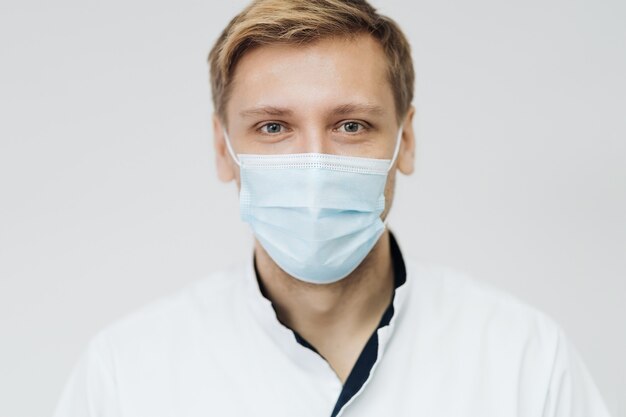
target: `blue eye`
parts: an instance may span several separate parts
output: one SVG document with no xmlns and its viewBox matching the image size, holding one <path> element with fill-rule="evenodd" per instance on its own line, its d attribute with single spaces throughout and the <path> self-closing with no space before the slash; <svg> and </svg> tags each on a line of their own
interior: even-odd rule
<svg viewBox="0 0 626 417">
<path fill-rule="evenodd" d="M 364 127 L 361 123 L 355 122 L 347 122 L 341 125 L 341 126 L 346 133 L 357 133 L 361 131 Z"/>
<path fill-rule="evenodd" d="M 260 130 L 264 133 L 272 135 L 278 134 L 282 132 L 283 128 L 282 124 L 276 123 L 268 123 L 262 126 L 261 126 Z"/>
</svg>

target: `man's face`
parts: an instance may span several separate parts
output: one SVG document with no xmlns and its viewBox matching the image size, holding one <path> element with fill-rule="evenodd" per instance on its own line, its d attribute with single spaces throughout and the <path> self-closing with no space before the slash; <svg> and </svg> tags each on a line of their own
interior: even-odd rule
<svg viewBox="0 0 626 417">
<path fill-rule="evenodd" d="M 384 159 L 392 158 L 400 127 L 396 112 L 393 92 L 387 76 L 387 60 L 380 44 L 368 34 L 351 39 L 328 39 L 305 45 L 273 45 L 259 47 L 245 54 L 236 66 L 230 98 L 226 109 L 227 127 L 216 118 L 214 123 L 218 172 L 221 179 L 227 181 L 234 179 L 239 183 L 239 170 L 224 146 L 222 128 L 227 131 L 236 154 L 322 153 Z M 413 165 L 414 142 L 411 121 L 413 113 L 412 108 L 404 121 L 404 132 L 397 167 L 406 174 L 412 173 Z M 395 167 L 389 174 L 387 197 L 387 210 L 391 204 Z"/>
</svg>

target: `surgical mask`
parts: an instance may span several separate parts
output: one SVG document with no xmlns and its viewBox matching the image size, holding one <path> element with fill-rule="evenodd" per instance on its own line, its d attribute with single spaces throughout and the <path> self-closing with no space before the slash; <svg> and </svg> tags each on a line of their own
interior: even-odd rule
<svg viewBox="0 0 626 417">
<path fill-rule="evenodd" d="M 356 269 L 370 252 L 385 230 L 385 225 L 380 217 L 385 207 L 385 187 L 388 175 L 398 155 L 402 133 L 400 128 L 392 159 L 376 159 L 312 153 L 277 155 L 260 155 L 240 154 L 236 156 L 227 134 L 225 133 L 227 147 L 231 155 L 240 168 L 240 209 L 241 219 L 249 224 L 256 238 L 275 263 L 288 274 L 305 282 L 317 284 L 329 284 L 343 279 Z"/>
</svg>

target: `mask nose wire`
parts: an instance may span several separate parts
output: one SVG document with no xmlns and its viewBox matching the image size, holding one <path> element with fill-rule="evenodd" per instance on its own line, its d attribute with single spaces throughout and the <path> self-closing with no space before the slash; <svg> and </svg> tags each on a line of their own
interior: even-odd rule
<svg viewBox="0 0 626 417">
<path fill-rule="evenodd" d="M 392 158 L 389 166 L 387 172 L 391 171 L 392 168 L 398 157 L 401 143 L 402 142 L 403 126 L 401 126 L 398 135 L 396 139 L 396 143 L 393 156 Z"/>
<path fill-rule="evenodd" d="M 229 137 L 226 131 L 224 130 L 223 132 L 225 140 L 225 141 L 228 151 L 235 162 L 239 167 L 241 167 L 241 163 L 239 159 L 236 155 L 234 151 Z"/>
</svg>

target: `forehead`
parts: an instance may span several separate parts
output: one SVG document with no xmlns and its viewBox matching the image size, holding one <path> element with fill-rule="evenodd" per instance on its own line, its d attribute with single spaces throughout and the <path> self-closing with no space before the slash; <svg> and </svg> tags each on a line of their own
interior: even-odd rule
<svg viewBox="0 0 626 417">
<path fill-rule="evenodd" d="M 369 35 L 360 35 L 350 38 L 337 38 L 325 39 L 303 45 L 264 45 L 247 52 L 239 61 L 235 70 L 227 112 L 230 114 L 245 106 L 254 105 L 273 105 L 298 109 L 313 109 L 326 104 L 330 105 L 342 101 L 357 101 L 384 106 L 393 112 L 393 94 L 389 80 L 387 58 L 379 42 Z"/>
</svg>

